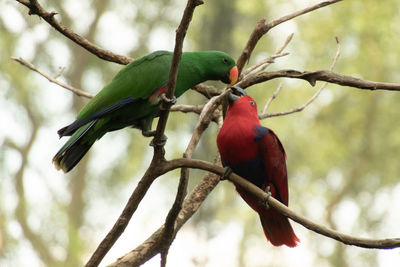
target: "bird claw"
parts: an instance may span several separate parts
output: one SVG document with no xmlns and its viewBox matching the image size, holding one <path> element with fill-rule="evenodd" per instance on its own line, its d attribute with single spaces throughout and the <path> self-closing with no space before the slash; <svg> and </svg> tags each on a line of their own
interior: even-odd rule
<svg viewBox="0 0 400 267">
<path fill-rule="evenodd" d="M 221 175 L 220 180 L 226 180 L 230 175 L 233 171 L 232 170 L 230 167 L 226 166 L 225 168 L 224 166 L 224 172 L 222 176 Z"/>
<path fill-rule="evenodd" d="M 177 100 L 175 96 L 171 97 L 173 98 L 168 98 L 165 93 L 163 93 L 159 96 L 162 101 L 168 104 L 172 105 L 176 104 Z"/>
<path fill-rule="evenodd" d="M 271 195 L 270 189 L 270 185 L 269 187 L 268 185 L 264 191 L 268 194 L 267 195 L 264 200 L 263 202 L 267 209 L 271 208 L 270 207 L 269 203 L 268 205 L 268 200 Z"/>
<path fill-rule="evenodd" d="M 157 146 L 160 147 L 164 146 L 166 143 L 168 138 L 167 137 L 164 133 L 163 135 L 160 139 L 158 143 L 155 143 L 154 141 L 154 137 L 152 140 L 149 145 L 155 147 Z"/>
<path fill-rule="evenodd" d="M 153 131 L 142 131 L 142 135 L 146 137 L 151 137 L 155 136 L 156 131 L 155 130 Z"/>
</svg>

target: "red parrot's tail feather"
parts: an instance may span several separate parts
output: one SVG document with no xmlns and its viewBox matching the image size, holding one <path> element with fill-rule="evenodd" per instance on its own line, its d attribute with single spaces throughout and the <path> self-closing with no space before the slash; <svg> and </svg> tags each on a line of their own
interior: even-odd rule
<svg viewBox="0 0 400 267">
<path fill-rule="evenodd" d="M 243 189 L 238 186 L 236 186 L 237 191 L 250 207 L 257 211 L 260 217 L 262 226 L 266 237 L 274 246 L 278 246 L 285 245 L 289 247 L 295 247 L 300 240 L 295 234 L 287 217 L 286 217 L 274 209 L 272 208 L 268 208 L 265 206 L 260 204 L 260 202 L 257 198 L 252 195 L 248 193 Z M 276 195 L 275 194 L 275 190 L 272 186 L 271 189 L 272 196 Z"/>
<path fill-rule="evenodd" d="M 277 211 L 272 208 L 267 209 L 266 207 L 262 210 L 258 210 L 265 235 L 270 242 L 275 246 L 285 245 L 289 247 L 295 247 L 300 240 L 295 234 L 289 221 L 287 217 L 284 216 Z"/>
</svg>

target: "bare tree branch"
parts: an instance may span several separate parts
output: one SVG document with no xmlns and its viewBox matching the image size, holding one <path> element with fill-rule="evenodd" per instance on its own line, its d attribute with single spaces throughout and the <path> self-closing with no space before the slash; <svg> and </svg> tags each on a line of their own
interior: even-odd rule
<svg viewBox="0 0 400 267">
<path fill-rule="evenodd" d="M 256 196 L 263 201 L 267 200 L 269 205 L 288 217 L 312 231 L 336 240 L 345 244 L 366 248 L 385 249 L 400 247 L 400 238 L 380 239 L 359 238 L 344 234 L 315 223 L 300 215 L 294 212 L 277 200 L 272 197 L 267 197 L 266 192 L 244 179 L 233 173 L 229 176 L 229 180 L 239 185 L 250 193 Z M 218 176 L 211 175 L 204 178 L 198 185 L 190 196 L 184 201 L 183 208 L 179 214 L 175 226 L 175 234 L 182 226 L 197 210 L 207 196 L 219 182 Z M 157 253 L 150 249 L 159 238 L 164 226 L 162 226 L 150 237 L 137 248 L 120 258 L 108 267 L 125 266 L 139 266 Z M 224 174 L 224 169 L 220 166 L 205 161 L 181 158 L 165 162 L 162 169 L 162 174 L 177 168 L 187 167 L 205 170 L 220 175 Z"/>
<path fill-rule="evenodd" d="M 239 185 L 247 191 L 263 201 L 267 201 L 270 206 L 286 216 L 307 228 L 315 232 L 348 245 L 352 245 L 365 248 L 383 249 L 387 249 L 400 247 L 400 238 L 377 239 L 359 238 L 344 234 L 315 223 L 291 210 L 279 201 L 272 197 L 268 197 L 268 194 L 258 187 L 245 179 L 233 173 L 227 178 L 231 181 Z M 178 168 L 187 167 L 205 170 L 220 175 L 224 175 L 224 169 L 220 166 L 215 165 L 205 161 L 192 159 L 186 159 L 182 158 L 169 161 L 164 165 L 163 173 Z"/>
<path fill-rule="evenodd" d="M 128 64 L 132 59 L 128 57 L 116 54 L 108 50 L 103 49 L 92 43 L 83 37 L 74 32 L 70 29 L 56 20 L 54 16 L 58 13 L 53 11 L 52 12 L 48 12 L 39 4 L 37 0 L 28 0 L 30 1 L 22 0 L 15 0 L 25 6 L 29 9 L 29 15 L 37 15 L 42 18 L 58 31 L 72 41 L 81 46 L 93 54 L 97 56 L 102 59 L 124 65 Z"/>
<path fill-rule="evenodd" d="M 265 19 L 261 19 L 257 24 L 255 28 L 251 34 L 249 39 L 242 53 L 237 62 L 237 65 L 240 73 L 246 63 L 250 58 L 251 54 L 258 42 L 261 37 L 266 34 L 269 30 L 278 25 L 282 23 L 304 14 L 308 13 L 315 10 L 335 3 L 342 0 L 329 0 L 327 1 L 323 1 L 304 9 L 295 12 L 277 19 L 265 24 Z"/>
<path fill-rule="evenodd" d="M 287 70 L 282 70 L 271 72 L 266 72 L 260 73 L 251 77 L 247 80 L 246 78 L 238 83 L 237 86 L 244 88 L 246 88 L 252 85 L 260 83 L 277 78 L 290 78 L 301 79 L 309 82 L 313 87 L 317 81 L 324 81 L 344 86 L 355 87 L 353 88 L 372 90 L 379 90 L 400 91 L 400 84 L 383 82 L 378 82 L 366 80 L 361 79 L 333 72 L 328 70 L 312 71 L 301 71 L 289 69 Z"/>
<path fill-rule="evenodd" d="M 327 86 L 328 82 L 325 82 L 320 88 L 307 102 L 302 105 L 298 107 L 288 111 L 275 113 L 271 114 L 267 114 L 265 113 L 267 106 L 267 104 L 263 111 L 263 112 L 259 117 L 260 120 L 266 118 L 270 117 L 286 115 L 302 111 L 303 110 L 313 102 L 320 94 L 323 89 Z M 335 39 L 337 44 L 337 48 L 335 56 L 333 60 L 329 69 L 331 71 L 332 71 L 340 55 L 340 42 L 338 38 L 336 37 Z M 276 97 L 275 92 L 270 99 L 271 101 Z M 270 102 L 266 103 L 269 105 Z M 278 89 L 276 93 L 279 91 Z"/>
<path fill-rule="evenodd" d="M 210 86 L 202 84 L 197 84 L 199 85 L 194 86 L 194 88 L 191 88 L 194 90 L 205 96 L 205 97 L 209 99 L 214 96 L 216 96 L 220 94 L 220 91 L 219 91 L 212 86 Z"/>
<path fill-rule="evenodd" d="M 274 59 L 288 55 L 290 54 L 288 53 L 282 53 L 292 39 L 294 34 L 292 32 L 286 39 L 283 45 L 279 48 L 275 52 L 272 56 L 268 57 L 262 61 L 250 67 L 244 71 L 242 72 L 241 77 L 249 75 L 254 74 L 255 74 L 262 71 L 272 63 L 274 63 Z"/>
<path fill-rule="evenodd" d="M 276 98 L 282 87 L 282 83 L 279 83 L 278 87 L 277 88 L 271 96 L 267 101 L 262 111 L 261 115 L 259 115 L 260 120 L 265 113 L 266 115 L 266 112 L 273 100 Z"/>
<path fill-rule="evenodd" d="M 178 215 L 176 222 L 174 226 L 174 232 L 175 236 L 179 230 L 193 215 L 200 207 L 203 202 L 220 181 L 219 176 L 212 173 L 207 173 L 200 183 L 199 183 L 188 197 L 184 200 L 182 208 Z M 154 256 L 159 252 L 153 249 L 155 243 L 159 238 L 164 228 L 164 224 L 156 231 L 145 241 L 133 250 L 120 258 L 115 262 L 109 265 L 109 267 L 139 266 Z"/>
<path fill-rule="evenodd" d="M 189 113 L 194 112 L 192 113 L 200 114 L 203 109 L 204 105 L 189 105 L 182 104 L 178 105 L 175 105 L 170 108 L 170 111 L 174 112 L 178 111 L 184 113 Z"/>
<path fill-rule="evenodd" d="M 58 81 L 57 78 L 61 75 L 61 71 L 53 78 L 36 68 L 33 64 L 28 62 L 22 58 L 10 57 L 14 60 L 33 71 L 37 72 L 38 73 L 47 79 L 47 80 L 75 93 L 76 95 L 81 96 L 88 98 L 93 98 L 93 95 L 82 90 Z"/>
</svg>

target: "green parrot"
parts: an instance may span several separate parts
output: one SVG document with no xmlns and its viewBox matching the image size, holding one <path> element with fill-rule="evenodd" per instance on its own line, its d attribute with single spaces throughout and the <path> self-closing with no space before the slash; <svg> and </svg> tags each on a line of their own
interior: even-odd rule
<svg viewBox="0 0 400 267">
<path fill-rule="evenodd" d="M 156 51 L 131 62 L 125 67 L 93 98 L 82 108 L 74 122 L 58 131 L 60 138 L 64 136 L 71 136 L 65 144 L 52 159 L 56 168 L 68 172 L 80 161 L 94 143 L 108 132 L 120 129 L 129 126 L 140 129 L 144 136 L 152 136 L 151 128 L 153 119 L 159 113 L 160 99 L 165 92 L 173 53 L 168 51 Z M 207 80 L 220 80 L 225 83 L 232 85 L 238 80 L 238 70 L 233 59 L 224 52 L 216 51 L 204 51 L 200 52 L 183 52 L 180 61 L 174 96 L 178 98 L 186 91 L 196 85 Z"/>
</svg>

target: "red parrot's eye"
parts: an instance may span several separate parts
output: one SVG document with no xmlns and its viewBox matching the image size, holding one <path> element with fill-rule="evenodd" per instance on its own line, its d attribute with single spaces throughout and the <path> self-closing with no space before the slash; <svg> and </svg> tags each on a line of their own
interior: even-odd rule
<svg viewBox="0 0 400 267">
<path fill-rule="evenodd" d="M 254 101 L 250 100 L 249 102 L 253 107 L 255 103 L 254 102 Z"/>
</svg>

